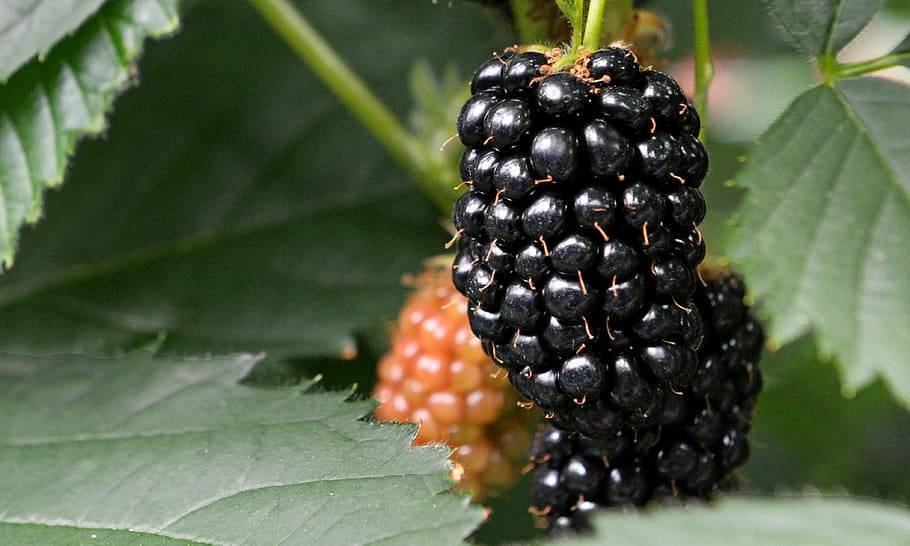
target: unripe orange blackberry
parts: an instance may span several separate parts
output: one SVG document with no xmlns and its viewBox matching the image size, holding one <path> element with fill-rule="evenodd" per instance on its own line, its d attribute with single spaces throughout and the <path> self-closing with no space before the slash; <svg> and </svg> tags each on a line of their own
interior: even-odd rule
<svg viewBox="0 0 910 546">
<path fill-rule="evenodd" d="M 453 448 L 454 474 L 458 490 L 470 492 L 476 500 L 501 491 L 516 480 L 525 461 L 534 414 L 516 407 L 517 398 L 506 377 L 483 352 L 480 342 L 471 331 L 465 311 L 467 300 L 455 290 L 450 277 L 450 264 L 432 263 L 414 282 L 414 291 L 407 301 L 392 332 L 390 350 L 378 363 L 379 381 L 372 395 L 380 402 L 374 413 L 382 421 L 416 422 L 419 426 L 416 444 L 443 443 Z"/>
</svg>

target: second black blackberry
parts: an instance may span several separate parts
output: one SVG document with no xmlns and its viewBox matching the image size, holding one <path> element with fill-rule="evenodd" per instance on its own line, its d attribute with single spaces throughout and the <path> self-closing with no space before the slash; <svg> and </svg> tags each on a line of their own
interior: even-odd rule
<svg viewBox="0 0 910 546">
<path fill-rule="evenodd" d="M 736 485 L 731 473 L 745 462 L 749 454 L 748 436 L 753 408 L 763 384 L 758 366 L 764 339 L 761 328 L 744 303 L 743 281 L 734 274 L 706 271 L 707 286 L 699 285 L 695 295 L 696 304 L 704 317 L 704 342 L 698 352 L 698 365 L 687 395 L 671 394 L 666 398 L 655 423 L 636 427 L 625 427 L 611 437 L 593 437 L 549 427 L 538 433 L 531 451 L 534 483 L 531 512 L 542 517 L 553 533 L 582 532 L 588 529 L 587 514 L 598 508 L 642 506 L 653 501 L 709 500 L 716 492 Z M 614 387 L 610 399 L 621 408 L 637 398 L 650 396 L 649 386 L 636 377 L 630 362 L 620 359 L 615 362 L 616 375 L 623 378 Z"/>
</svg>

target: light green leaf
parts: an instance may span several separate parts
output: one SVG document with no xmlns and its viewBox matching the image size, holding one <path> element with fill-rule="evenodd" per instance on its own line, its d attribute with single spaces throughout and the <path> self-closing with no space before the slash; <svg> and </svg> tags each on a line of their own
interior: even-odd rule
<svg viewBox="0 0 910 546">
<path fill-rule="evenodd" d="M 910 68 L 910 34 L 908 34 L 889 54 L 899 56 L 899 64 Z"/>
<path fill-rule="evenodd" d="M 763 312 L 773 317 L 772 338 L 782 343 L 816 327 L 821 350 L 838 358 L 847 390 L 854 390 L 870 382 L 879 373 L 904 403 L 910 403 L 910 363 L 905 352 L 910 343 L 910 277 L 910 141 L 906 129 L 910 124 L 910 89 L 902 84 L 871 78 L 841 81 L 832 86 L 819 86 L 798 98 L 760 140 L 746 168 L 737 176 L 737 182 L 751 190 L 742 204 L 738 242 L 730 252 L 735 262 L 741 264 L 755 295 L 763 302 Z"/>
<path fill-rule="evenodd" d="M 20 66 L 34 57 L 45 53 L 57 42 L 76 28 L 103 5 L 103 0 L 6 0 L 0 7 L 0 82 L 4 81 Z"/>
<path fill-rule="evenodd" d="M 48 546 L 52 545 L 83 546 L 188 546 L 199 543 L 156 535 L 120 530 L 70 527 L 57 525 L 51 527 L 40 524 L 12 524 L 0 523 L 0 543 L 21 546 Z"/>
<path fill-rule="evenodd" d="M 249 6 L 241 2 L 186 4 L 183 31 L 171 40 L 156 42 L 143 58 L 143 85 L 120 98 L 106 140 L 85 143 L 62 191 L 49 194 L 45 219 L 23 235 L 16 266 L 0 280 L 0 352 L 35 355 L 72 353 L 113 354 L 155 342 L 162 353 L 190 354 L 268 351 L 270 356 L 349 356 L 355 347 L 354 332 L 392 320 L 403 302 L 402 273 L 419 271 L 423 259 L 443 252 L 448 235 L 440 226 L 440 215 L 414 184 Z M 303 2 L 303 12 L 363 77 L 398 113 L 411 110 L 407 73 L 418 55 L 437 67 L 453 62 L 463 74 L 512 36 L 497 34 L 480 5 L 351 1 L 342 11 L 335 0 Z"/>
<path fill-rule="evenodd" d="M 0 259 L 8 268 L 12 263 L 17 233 L 24 222 L 35 222 L 40 214 L 44 189 L 59 184 L 63 178 L 67 162 L 80 135 L 100 133 L 104 126 L 104 117 L 116 93 L 124 87 L 133 72 L 133 63 L 146 36 L 159 36 L 174 29 L 177 24 L 175 0 L 113 0 L 79 28 L 75 34 L 58 43 L 43 61 L 37 58 L 19 69 L 0 89 L 0 226 Z M 50 9 L 50 3 L 33 0 L 36 17 Z"/>
<path fill-rule="evenodd" d="M 787 35 L 799 49 L 818 58 L 834 56 L 845 46 L 866 26 L 873 16 L 884 4 L 885 0 L 763 0 L 772 18 L 779 23 Z"/>
<path fill-rule="evenodd" d="M 650 546 L 658 544 L 671 544 L 675 546 L 833 546 L 853 545 L 874 546 L 905 546 L 910 540 L 910 513 L 902 507 L 857 499 L 813 497 L 795 498 L 726 498 L 709 507 L 673 508 L 656 509 L 640 515 L 616 513 L 598 515 L 594 520 L 597 535 L 555 542 L 563 546 L 609 545 L 614 546 Z"/>
<path fill-rule="evenodd" d="M 39 544 L 70 544 L 73 537 L 112 532 L 112 543 L 144 542 L 136 533 L 213 544 L 358 544 L 382 542 L 400 544 L 456 544 L 479 523 L 482 514 L 463 497 L 449 493 L 447 450 L 442 447 L 410 447 L 415 427 L 380 425 L 359 420 L 372 409 L 369 402 L 345 402 L 346 394 L 308 394 L 297 388 L 258 389 L 237 384 L 257 360 L 251 357 L 179 361 L 139 353 L 121 360 L 96 361 L 74 357 L 36 359 L 8 357 L 0 361 L 0 539 L 0 544 L 18 543 L 18 536 Z"/>
</svg>

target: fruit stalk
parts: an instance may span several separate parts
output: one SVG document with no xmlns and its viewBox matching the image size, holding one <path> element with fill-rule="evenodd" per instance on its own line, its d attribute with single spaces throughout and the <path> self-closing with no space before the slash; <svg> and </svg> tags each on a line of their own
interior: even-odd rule
<svg viewBox="0 0 910 546">
<path fill-rule="evenodd" d="M 339 98 L 342 102 L 372 133 L 396 161 L 409 171 L 420 189 L 445 210 L 451 205 L 451 189 L 446 181 L 435 179 L 427 168 L 421 146 L 400 121 L 345 63 L 311 25 L 299 11 L 286 0 L 249 0 L 252 4 L 290 47 Z"/>
<path fill-rule="evenodd" d="M 601 36 L 604 19 L 604 13 L 606 5 L 606 0 L 590 0 L 589 8 L 583 36 L 583 45 L 588 51 L 593 51 L 598 48 Z"/>
<path fill-rule="evenodd" d="M 890 68 L 906 63 L 910 56 L 910 51 L 905 52 L 891 53 L 886 55 L 864 61 L 860 61 L 851 63 L 821 63 L 821 67 L 826 78 L 826 82 L 830 83 L 838 79 L 857 77 L 863 75 Z"/>
<path fill-rule="evenodd" d="M 632 17 L 633 11 L 633 2 L 629 0 L 591 0 L 587 17 L 583 40 L 583 45 L 589 52 L 598 49 L 604 36 L 608 37 L 611 41 L 620 36 L 622 28 Z"/>
<path fill-rule="evenodd" d="M 714 77 L 714 69 L 710 51 L 710 42 L 708 12 L 707 0 L 693 0 L 695 55 L 695 95 L 694 102 L 702 118 L 701 132 L 698 137 L 704 141 L 707 118 L 708 98 L 709 88 Z"/>
</svg>

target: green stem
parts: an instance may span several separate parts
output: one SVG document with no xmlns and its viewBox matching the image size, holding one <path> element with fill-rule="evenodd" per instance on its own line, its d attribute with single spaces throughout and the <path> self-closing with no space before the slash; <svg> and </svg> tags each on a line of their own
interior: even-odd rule
<svg viewBox="0 0 910 546">
<path fill-rule="evenodd" d="M 602 37 L 606 35 L 613 39 L 619 36 L 623 26 L 631 19 L 633 11 L 633 0 L 589 0 L 588 7 L 583 30 L 581 24 L 572 24 L 573 34 L 571 51 L 560 60 L 553 68 L 557 70 L 573 64 L 577 58 L 579 47 L 583 46 L 589 52 L 595 51 L 599 48 Z"/>
<path fill-rule="evenodd" d="M 604 19 L 604 14 L 607 0 L 590 0 L 582 43 L 588 51 L 595 51 L 599 47 Z"/>
<path fill-rule="evenodd" d="M 704 139 L 708 112 L 708 95 L 710 86 L 714 76 L 714 67 L 711 57 L 708 12 L 707 0 L 693 0 L 694 31 L 695 39 L 695 102 L 696 108 L 701 117 L 701 129 L 700 138 Z"/>
<path fill-rule="evenodd" d="M 342 60 L 331 47 L 292 5 L 286 0 L 249 0 L 252 4 L 291 48 L 338 97 L 371 132 L 393 157 L 408 170 L 422 190 L 436 202 L 446 207 L 451 203 L 451 188 L 439 181 L 434 181 L 425 167 L 426 163 L 421 146 L 400 121 Z"/>
<path fill-rule="evenodd" d="M 569 20 L 572 33 L 571 42 L 571 48 L 569 54 L 562 59 L 566 65 L 573 63 L 577 56 L 578 52 L 583 42 L 584 22 L 584 4 L 585 0 L 576 0 L 574 7 L 574 13 L 566 13 Z"/>
<path fill-rule="evenodd" d="M 892 53 L 869 60 L 843 64 L 835 63 L 825 70 L 826 79 L 830 81 L 837 79 L 856 77 L 903 64 L 910 58 L 910 52 L 900 52 L 898 53 Z"/>
<path fill-rule="evenodd" d="M 547 42 L 550 38 L 550 30 L 548 21 L 544 18 L 536 17 L 539 0 L 511 0 L 511 8 L 515 27 L 521 44 L 527 44 Z"/>
</svg>

